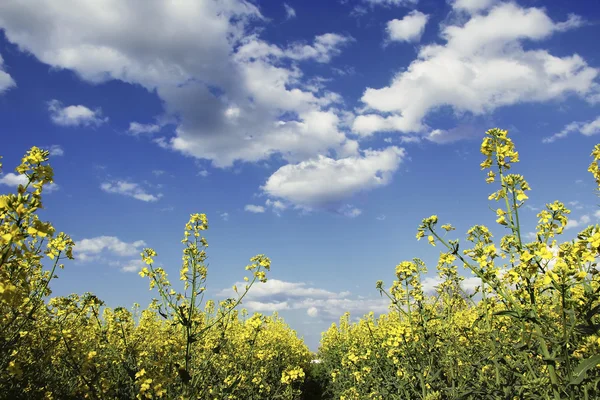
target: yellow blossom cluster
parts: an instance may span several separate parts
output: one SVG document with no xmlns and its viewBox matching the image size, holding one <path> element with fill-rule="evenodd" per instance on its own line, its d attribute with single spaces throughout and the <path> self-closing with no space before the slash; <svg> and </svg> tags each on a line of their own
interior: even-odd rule
<svg viewBox="0 0 600 400">
<path fill-rule="evenodd" d="M 389 291 L 385 290 L 383 281 L 377 281 L 376 288 L 390 299 L 390 312 L 377 318 L 371 314 L 351 323 L 348 313 L 323 334 L 318 356 L 327 379 L 325 385 L 335 399 L 595 399 L 600 397 L 600 283 L 597 260 L 600 255 L 600 225 L 590 226 L 580 232 L 575 240 L 558 244 L 556 238 L 566 227 L 570 211 L 560 202 L 549 203 L 539 214 L 535 240 L 526 243 L 522 234 L 519 213 L 531 189 L 522 175 L 505 174 L 520 158 L 506 130 L 492 129 L 487 131 L 481 147 L 485 159 L 481 164 L 482 169 L 490 169 L 485 180 L 489 183 L 499 182 L 500 188 L 488 197 L 503 205 L 494 211 L 498 225 L 508 231 L 496 246 L 490 228 L 479 224 L 468 230 L 466 239 L 473 247 L 461 249 L 459 240 L 448 240 L 444 236 L 454 228 L 448 224 L 442 225 L 443 233 L 436 229 L 438 216 L 426 217 L 417 229 L 416 239 L 426 238 L 431 246 L 442 246 L 437 267 L 439 283 L 433 293 L 423 294 L 421 280 L 427 268 L 418 258 L 400 263 L 396 268 L 396 278 Z M 589 170 L 600 187 L 600 144 L 594 148 Z M 464 278 L 457 272 L 461 265 L 476 277 L 481 284 L 470 291 L 462 285 Z"/>
<path fill-rule="evenodd" d="M 209 228 L 206 214 L 192 214 L 184 229 L 182 266 L 179 272 L 182 291 L 171 284 L 166 269 L 155 264 L 159 254 L 151 248 L 144 249 L 140 255 L 145 265 L 139 273 L 159 295 L 147 308 L 109 308 L 92 293 L 51 298 L 50 282 L 65 259 L 73 259 L 73 241 L 64 232 L 57 233 L 50 223 L 40 221 L 36 213 L 42 206 L 42 190 L 53 178 L 47 151 L 33 147 L 15 170 L 27 178 L 27 184 L 18 186 L 16 194 L 0 195 L 0 372 L 0 399 L 279 399 L 324 398 L 350 400 L 441 399 L 600 399 L 600 273 L 597 262 L 600 252 L 600 224 L 586 227 L 573 240 L 559 243 L 557 239 L 566 228 L 570 211 L 557 200 L 538 213 L 535 237 L 523 235 L 519 215 L 531 189 L 523 176 L 506 173 L 520 158 L 506 130 L 494 129 L 487 131 L 481 147 L 487 183 L 498 183 L 499 189 L 487 198 L 496 201 L 496 228 L 505 232 L 495 244 L 491 228 L 478 224 L 467 230 L 465 248 L 458 239 L 446 238 L 456 229 L 450 224 L 439 225 L 437 214 L 422 220 L 415 235 L 440 251 L 436 268 L 438 284 L 433 292 L 423 290 L 426 265 L 419 257 L 400 262 L 395 269 L 395 279 L 388 290 L 377 280 L 376 289 L 390 300 L 389 312 L 375 318 L 374 312 L 352 322 L 347 312 L 323 334 L 316 362 L 304 343 L 278 315 L 250 314 L 239 306 L 254 284 L 265 282 L 272 262 L 263 254 L 250 258 L 244 288 L 234 287 L 235 296 L 218 302 L 204 299 L 208 269 L 206 265 L 208 242 L 203 233 Z M 600 145 L 595 146 L 589 170 L 600 188 Z M 478 283 L 477 287 L 466 287 L 459 266 L 470 272 Z M 309 394 L 310 383 L 318 382 L 319 391 Z"/>
<path fill-rule="evenodd" d="M 43 187 L 52 182 L 53 172 L 48 163 L 49 152 L 33 147 L 15 170 L 25 176 L 27 183 L 19 186 L 16 194 L 0 195 L 0 372 L 0 399 L 7 399 L 264 399 L 298 399 L 312 357 L 307 347 L 278 315 L 249 315 L 238 307 L 255 282 L 266 282 L 271 263 L 265 255 L 254 256 L 246 270 L 253 272 L 244 291 L 217 304 L 213 300 L 203 301 L 208 270 L 205 264 L 208 242 L 201 234 L 209 228 L 206 214 L 193 214 L 185 227 L 183 261 L 179 276 L 183 282 L 183 291 L 178 291 L 169 281 L 166 269 L 154 265 L 158 255 L 152 248 L 144 249 L 141 256 L 146 266 L 138 273 L 149 280 L 150 286 L 160 295 L 144 310 L 136 303 L 132 309 L 107 307 L 92 293 L 51 298 L 50 282 L 64 259 L 73 259 L 73 241 L 64 233 L 57 233 L 50 223 L 40 221 L 36 213 L 42 206 Z"/>
</svg>

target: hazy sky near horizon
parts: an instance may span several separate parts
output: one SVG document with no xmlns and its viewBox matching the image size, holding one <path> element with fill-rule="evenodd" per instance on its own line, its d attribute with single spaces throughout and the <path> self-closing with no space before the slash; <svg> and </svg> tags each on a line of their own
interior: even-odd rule
<svg viewBox="0 0 600 400">
<path fill-rule="evenodd" d="M 92 291 L 110 306 L 146 305 L 156 294 L 139 275 L 141 249 L 152 246 L 158 253 L 157 264 L 163 266 L 177 285 L 184 226 L 192 212 L 208 214 L 209 294 L 213 299 L 228 297 L 231 286 L 242 279 L 251 256 L 263 253 L 273 259 L 269 283 L 255 286 L 243 306 L 267 314 L 276 311 L 316 350 L 321 332 L 348 310 L 356 318 L 370 311 L 385 312 L 387 305 L 374 288 L 377 280 L 392 284 L 395 264 L 418 256 L 428 263 L 427 289 L 435 287 L 435 266 L 440 250 L 414 238 L 419 222 L 432 214 L 458 227 L 451 237 L 463 240 L 468 227 L 480 223 L 492 227 L 497 238 L 504 234 L 486 197 L 497 188 L 486 185 L 479 146 L 487 128 L 507 128 L 521 156 L 513 171 L 524 175 L 533 189 L 521 220 L 528 235 L 535 230 L 536 214 L 547 203 L 561 199 L 572 211 L 564 240 L 572 239 L 581 228 L 600 220 L 593 178 L 586 170 L 600 131 L 600 2 L 557 0 L 327 0 L 252 1 L 234 0 L 5 0 L 0 3 L 0 111 L 3 172 L 0 176 L 0 193 L 14 191 L 20 180 L 13 170 L 31 145 L 50 149 L 56 187 L 45 193 L 45 208 L 40 215 L 76 240 L 75 258 L 51 285 L 55 295 Z M 471 277 L 464 284 L 477 285 Z"/>
</svg>

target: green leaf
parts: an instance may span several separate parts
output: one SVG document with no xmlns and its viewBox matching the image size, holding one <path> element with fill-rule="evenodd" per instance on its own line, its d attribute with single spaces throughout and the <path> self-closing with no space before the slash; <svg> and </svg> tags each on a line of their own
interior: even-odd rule
<svg viewBox="0 0 600 400">
<path fill-rule="evenodd" d="M 598 364 L 600 364 L 600 355 L 596 355 L 589 358 L 582 360 L 573 372 L 573 375 L 569 383 L 572 385 L 577 385 L 581 383 L 586 376 L 586 372 L 590 369 L 594 367 Z"/>
<path fill-rule="evenodd" d="M 519 319 L 522 316 L 516 311 L 508 310 L 505 310 L 494 313 L 493 315 L 498 316 L 508 316 Z"/>
</svg>

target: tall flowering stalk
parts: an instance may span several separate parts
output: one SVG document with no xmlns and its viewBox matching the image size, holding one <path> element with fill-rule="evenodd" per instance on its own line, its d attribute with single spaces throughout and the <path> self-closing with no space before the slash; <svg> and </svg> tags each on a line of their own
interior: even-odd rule
<svg viewBox="0 0 600 400">
<path fill-rule="evenodd" d="M 165 319 L 172 320 L 181 327 L 185 345 L 182 364 L 175 364 L 181 381 L 187 389 L 189 395 L 195 395 L 197 386 L 194 381 L 202 371 L 194 371 L 198 366 L 194 367 L 193 352 L 194 343 L 201 341 L 210 329 L 214 327 L 226 328 L 231 313 L 242 301 L 256 281 L 267 282 L 266 272 L 270 270 L 270 259 L 263 255 L 258 255 L 250 259 L 253 264 L 247 265 L 246 270 L 253 271 L 252 281 L 247 276 L 244 291 L 240 292 L 235 285 L 233 288 L 238 298 L 229 298 L 221 302 L 219 310 L 214 317 L 209 316 L 213 306 L 212 301 L 204 305 L 204 299 L 208 269 L 206 265 L 208 242 L 200 233 L 208 229 L 208 221 L 205 214 L 192 214 L 189 221 L 186 225 L 182 242 L 185 246 L 182 259 L 183 263 L 180 272 L 180 280 L 184 282 L 183 294 L 173 289 L 164 269 L 160 267 L 154 267 L 154 259 L 157 255 L 153 249 L 144 249 L 141 255 L 144 262 L 147 266 L 140 271 L 138 275 L 150 278 L 150 289 L 156 288 L 161 296 L 158 312 Z M 256 333 L 260 330 L 263 320 L 257 318 Z M 232 388 L 239 382 L 234 380 L 230 382 Z"/>
</svg>

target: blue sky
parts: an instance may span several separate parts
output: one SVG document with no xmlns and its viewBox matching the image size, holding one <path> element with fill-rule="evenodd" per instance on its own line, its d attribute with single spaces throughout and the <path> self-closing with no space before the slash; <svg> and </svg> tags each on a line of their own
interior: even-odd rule
<svg viewBox="0 0 600 400">
<path fill-rule="evenodd" d="M 255 288 L 245 304 L 250 310 L 266 313 L 276 310 L 315 350 L 321 333 L 347 309 L 357 317 L 371 310 L 382 312 L 387 306 L 374 289 L 376 280 L 392 281 L 395 264 L 419 256 L 427 262 L 433 278 L 439 249 L 413 239 L 420 220 L 433 214 L 456 226 L 459 239 L 472 224 L 485 223 L 501 236 L 486 196 L 496 189 L 485 184 L 479 148 L 485 130 L 494 127 L 508 129 L 522 157 L 514 172 L 524 174 L 533 189 L 522 218 L 526 233 L 534 231 L 537 209 L 559 198 L 573 210 L 565 240 L 599 219 L 593 179 L 586 171 L 600 126 L 600 56 L 595 38 L 600 37 L 600 5 L 590 1 L 411 0 L 299 1 L 224 1 L 6 0 L 0 4 L 0 113 L 4 174 L 0 176 L 1 192 L 13 191 L 19 181 L 13 170 L 26 150 L 35 145 L 51 150 L 56 184 L 46 196 L 42 216 L 75 239 L 77 261 L 70 262 L 51 286 L 55 295 L 93 291 L 110 306 L 146 304 L 156 295 L 137 274 L 141 249 L 150 246 L 158 252 L 158 261 L 176 281 L 181 258 L 183 228 L 191 213 L 206 213 L 209 219 L 209 293 L 216 298 L 226 297 L 230 286 L 241 280 L 250 257 L 263 252 L 273 260 L 270 282 Z"/>
</svg>

